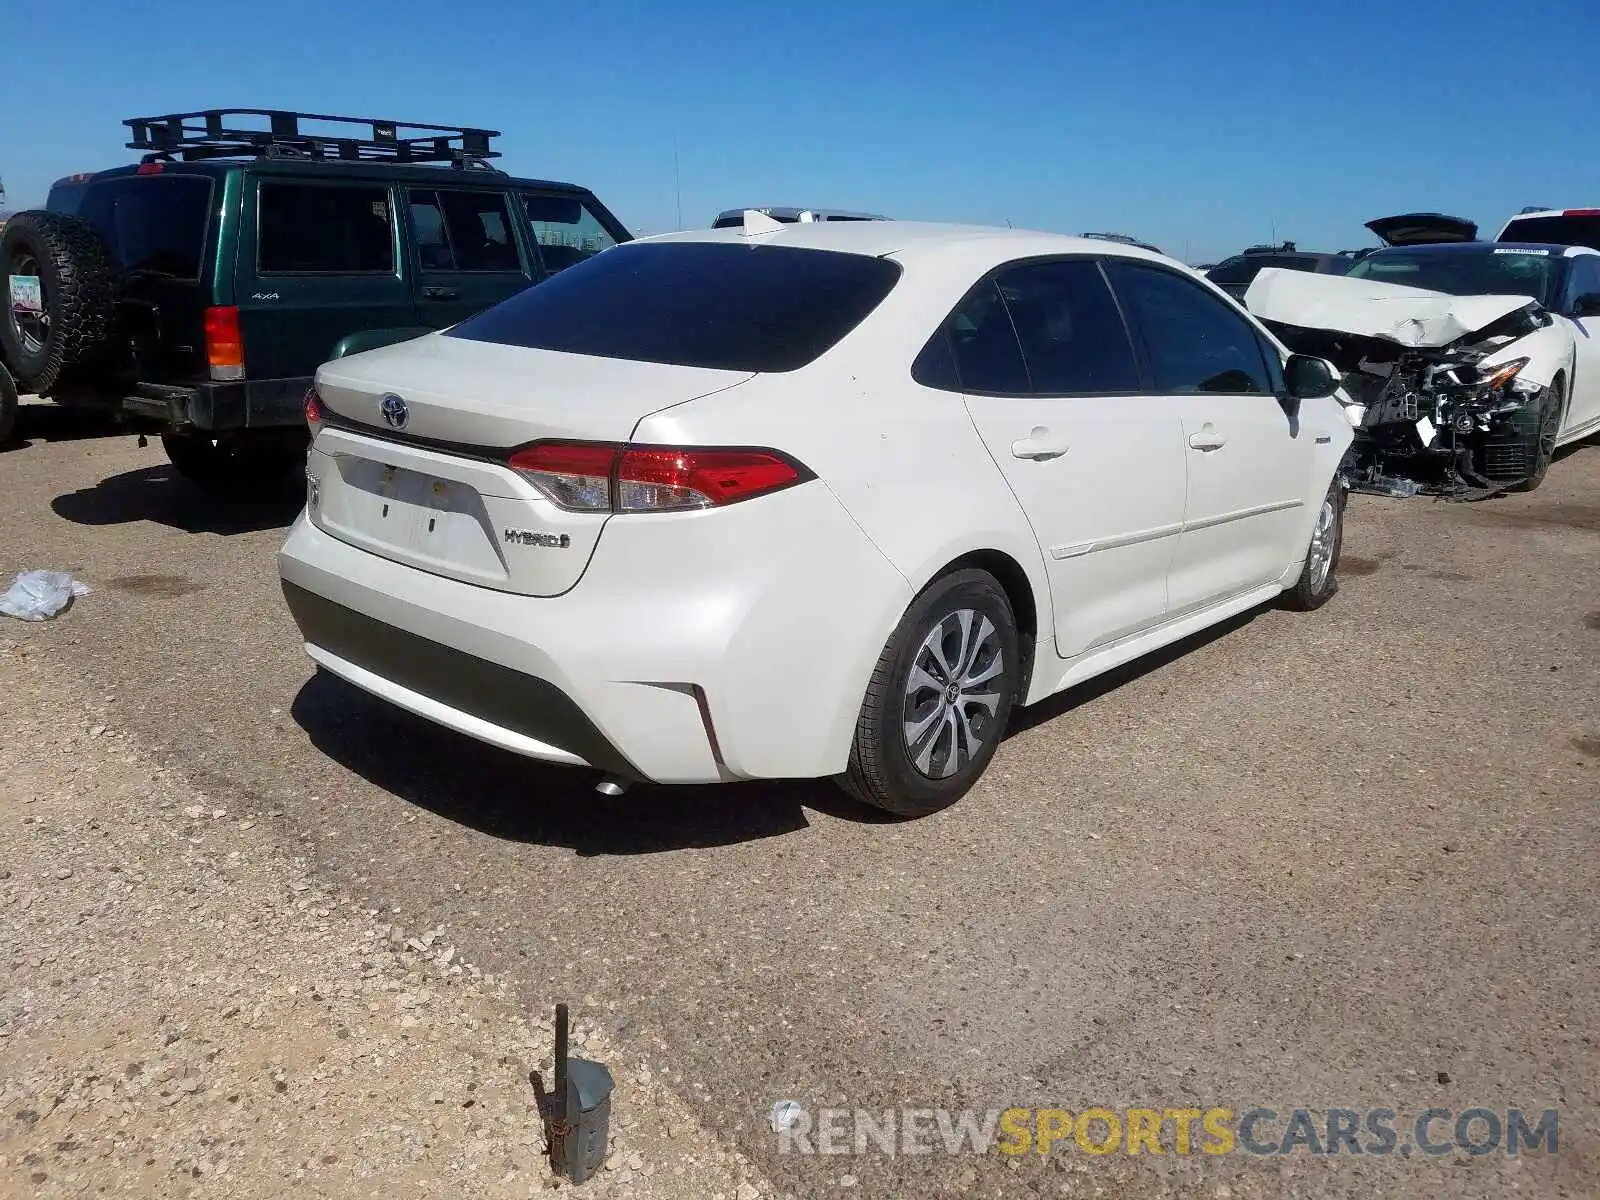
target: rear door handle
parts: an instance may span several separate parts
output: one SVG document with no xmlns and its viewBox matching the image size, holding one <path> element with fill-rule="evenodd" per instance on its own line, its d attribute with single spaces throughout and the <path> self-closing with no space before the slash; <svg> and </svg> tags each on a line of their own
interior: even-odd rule
<svg viewBox="0 0 1600 1200">
<path fill-rule="evenodd" d="M 1227 439 L 1216 431 L 1208 422 L 1200 431 L 1189 436 L 1188 443 L 1191 449 L 1209 451 L 1219 449 L 1225 446 Z"/>
<path fill-rule="evenodd" d="M 1046 461 L 1064 455 L 1070 448 L 1068 442 L 1059 437 L 1053 436 L 1048 428 L 1040 426 L 1032 428 L 1029 437 L 1015 441 L 1011 445 L 1012 456 L 1019 459 L 1038 461 Z"/>
<path fill-rule="evenodd" d="M 426 286 L 423 290 L 424 298 L 432 300 L 454 300 L 460 297 L 459 289 L 451 287 L 437 286 Z"/>
</svg>

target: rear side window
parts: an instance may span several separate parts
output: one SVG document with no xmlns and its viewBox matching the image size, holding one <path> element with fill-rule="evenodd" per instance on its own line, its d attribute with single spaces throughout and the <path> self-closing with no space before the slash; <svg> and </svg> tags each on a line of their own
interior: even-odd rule
<svg viewBox="0 0 1600 1200">
<path fill-rule="evenodd" d="M 1097 263 L 1087 260 L 1032 263 L 1011 268 L 999 276 L 998 287 L 1007 304 L 1028 371 L 1029 391 L 1038 394 L 1095 394 L 1138 391 L 1139 377 L 1132 347 L 1120 313 Z"/>
<path fill-rule="evenodd" d="M 141 271 L 184 280 L 199 279 L 211 217 L 212 181 L 204 176 L 162 175 L 116 177 L 92 183 L 83 190 L 75 214 L 93 225 L 104 239 L 115 263 L 125 272 Z"/>
<path fill-rule="evenodd" d="M 1274 375 L 1268 370 L 1263 339 L 1245 318 L 1211 292 L 1171 272 L 1121 260 L 1107 265 L 1113 285 L 1141 340 L 1155 390 L 1162 394 L 1211 393 L 1270 393 L 1276 391 Z"/>
<path fill-rule="evenodd" d="M 1538 216 L 1513 219 L 1497 240 L 1503 242 L 1516 242 L 1559 245 L 1581 245 L 1600 250 L 1600 212 L 1587 215 L 1570 215 Z"/>
<path fill-rule="evenodd" d="M 441 191 L 414 189 L 409 194 L 410 209 L 422 266 L 426 269 L 474 272 L 517 272 L 523 269 L 515 241 L 506 196 L 497 192 Z"/>
<path fill-rule="evenodd" d="M 1029 390 L 1028 374 L 1015 327 L 996 281 L 989 280 L 969 293 L 948 320 L 946 327 L 961 390 L 977 393 L 1022 394 Z"/>
<path fill-rule="evenodd" d="M 384 186 L 325 185 L 262 181 L 259 192 L 258 271 L 264 275 L 303 274 L 392 274 L 395 269 L 393 222 L 389 190 Z"/>
<path fill-rule="evenodd" d="M 603 357 L 749 372 L 783 372 L 798 369 L 824 353 L 864 320 L 892 289 L 900 274 L 900 266 L 886 259 L 830 251 L 741 244 L 686 242 L 629 244 L 596 256 L 452 328 L 449 337 Z"/>
</svg>

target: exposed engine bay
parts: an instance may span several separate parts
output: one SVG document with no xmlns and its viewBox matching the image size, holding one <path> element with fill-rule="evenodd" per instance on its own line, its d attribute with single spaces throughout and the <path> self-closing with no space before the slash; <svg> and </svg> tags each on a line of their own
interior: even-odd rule
<svg viewBox="0 0 1600 1200">
<path fill-rule="evenodd" d="M 1399 496 L 1426 494 L 1466 500 L 1497 494 L 1526 480 L 1538 470 L 1541 433 L 1551 401 L 1551 388 L 1523 374 L 1530 360 L 1501 353 L 1552 322 L 1549 314 L 1529 297 L 1455 297 L 1389 284 L 1272 270 L 1261 272 L 1244 302 L 1290 350 L 1326 358 L 1340 369 L 1356 434 L 1341 470 L 1352 490 Z M 1299 279 L 1261 279 L 1299 274 Z"/>
</svg>

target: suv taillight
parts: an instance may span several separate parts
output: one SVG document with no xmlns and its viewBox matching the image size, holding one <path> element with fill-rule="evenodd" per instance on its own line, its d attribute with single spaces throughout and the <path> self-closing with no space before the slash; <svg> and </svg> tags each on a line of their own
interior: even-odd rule
<svg viewBox="0 0 1600 1200">
<path fill-rule="evenodd" d="M 558 506 L 572 511 L 617 512 L 669 512 L 721 507 L 812 479 L 809 470 L 776 450 L 616 445 L 601 443 L 543 442 L 513 453 L 508 462 Z"/>
<path fill-rule="evenodd" d="M 210 379 L 222 381 L 240 380 L 244 378 L 244 358 L 238 308 L 233 306 L 213 306 L 205 309 L 204 328 L 206 348 Z"/>
<path fill-rule="evenodd" d="M 325 420 L 326 414 L 317 389 L 314 383 L 305 393 L 303 404 L 305 418 L 314 438 Z"/>
</svg>

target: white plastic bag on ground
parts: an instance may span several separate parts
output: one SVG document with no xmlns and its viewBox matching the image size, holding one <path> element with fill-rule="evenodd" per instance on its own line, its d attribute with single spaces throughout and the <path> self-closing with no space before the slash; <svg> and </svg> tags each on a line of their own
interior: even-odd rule
<svg viewBox="0 0 1600 1200">
<path fill-rule="evenodd" d="M 75 597 L 89 594 L 89 587 L 62 572 L 35 570 L 20 573 L 6 592 L 0 596 L 0 613 L 29 621 L 41 621 L 51 619 L 67 608 Z"/>
</svg>

